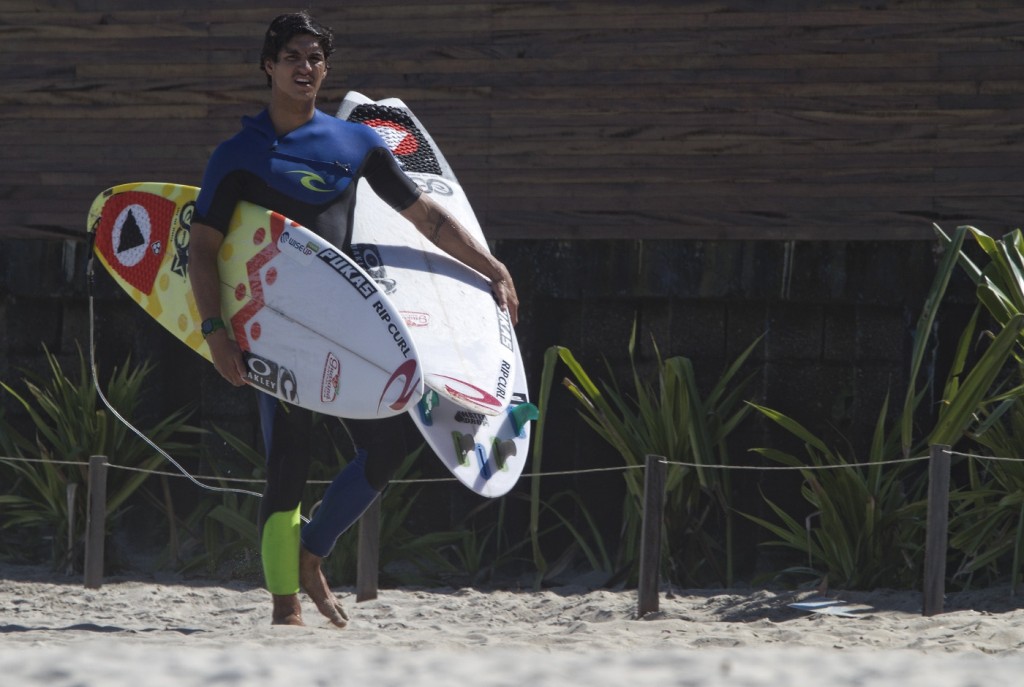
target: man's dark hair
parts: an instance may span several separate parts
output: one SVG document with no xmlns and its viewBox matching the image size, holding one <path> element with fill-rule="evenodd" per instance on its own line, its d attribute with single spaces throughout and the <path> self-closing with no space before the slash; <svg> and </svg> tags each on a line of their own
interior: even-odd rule
<svg viewBox="0 0 1024 687">
<path fill-rule="evenodd" d="M 306 12 L 301 12 L 280 15 L 274 19 L 267 30 L 260 58 L 260 69 L 265 71 L 265 64 L 267 60 L 276 61 L 281 50 L 291 39 L 298 35 L 308 34 L 316 38 L 324 54 L 325 60 L 329 59 L 334 50 L 333 31 L 328 27 L 324 26 Z M 269 73 L 267 77 L 268 86 L 272 85 Z"/>
</svg>

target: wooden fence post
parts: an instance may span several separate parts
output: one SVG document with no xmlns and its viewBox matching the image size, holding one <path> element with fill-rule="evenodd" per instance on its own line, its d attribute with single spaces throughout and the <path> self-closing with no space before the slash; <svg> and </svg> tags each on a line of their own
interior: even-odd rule
<svg viewBox="0 0 1024 687">
<path fill-rule="evenodd" d="M 75 529 L 75 512 L 76 498 L 78 483 L 74 482 L 69 482 L 66 487 L 67 525 L 68 529 L 66 541 L 67 547 L 67 561 L 65 573 L 69 576 L 73 575 L 74 569 Z"/>
<path fill-rule="evenodd" d="M 662 522 L 664 501 L 666 466 L 662 457 L 654 455 L 646 455 L 644 494 L 638 591 L 637 619 L 641 618 L 648 613 L 659 611 L 659 576 L 661 556 Z"/>
<path fill-rule="evenodd" d="M 950 447 L 946 445 L 932 445 L 930 449 L 928 504 L 924 579 L 923 588 L 923 615 L 931 616 L 942 612 L 944 607 L 944 594 L 948 541 L 949 490 L 950 478 Z"/>
<path fill-rule="evenodd" d="M 90 456 L 88 472 L 88 507 L 87 511 L 84 571 L 84 584 L 86 588 L 99 588 L 102 584 L 104 564 L 104 543 L 106 524 L 106 493 L 107 469 L 105 456 Z"/>
<path fill-rule="evenodd" d="M 359 524 L 357 566 L 356 603 L 376 599 L 378 595 L 381 507 L 381 496 L 378 495 L 360 519 Z"/>
</svg>

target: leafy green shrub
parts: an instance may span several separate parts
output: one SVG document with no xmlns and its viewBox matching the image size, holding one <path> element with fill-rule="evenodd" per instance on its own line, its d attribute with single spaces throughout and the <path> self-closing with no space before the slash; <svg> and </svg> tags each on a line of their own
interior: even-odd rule
<svg viewBox="0 0 1024 687">
<path fill-rule="evenodd" d="M 914 466 L 909 463 L 893 463 L 892 459 L 899 450 L 897 431 L 885 431 L 886 402 L 878 419 L 866 465 L 852 465 L 842 454 L 827 447 L 824 442 L 791 418 L 767 408 L 756 406 L 757 410 L 804 442 L 807 460 L 772 448 L 755 449 L 761 454 L 783 465 L 799 468 L 804 479 L 801 494 L 814 511 L 805 524 L 799 522 L 778 504 L 766 500 L 779 522 L 746 515 L 779 538 L 766 544 L 783 546 L 800 552 L 807 557 L 807 566 L 774 571 L 775 577 L 794 574 L 820 579 L 826 577 L 830 584 L 849 589 L 870 589 L 880 586 L 898 587 L 913 586 L 919 578 L 924 538 L 923 530 L 925 507 L 918 487 L 908 494 L 908 485 L 913 483 Z"/>
<path fill-rule="evenodd" d="M 953 498 L 954 513 L 950 523 L 950 546 L 959 556 L 953 575 L 953 582 L 964 585 L 992 583 L 1005 577 L 1007 564 L 1015 590 L 1024 561 L 1024 463 L 1011 460 L 991 460 L 968 458 L 966 470 L 967 483 Z M 1009 329 L 1024 311 L 1024 236 L 1019 229 L 1008 233 L 998 240 L 973 227 L 960 227 L 951 239 L 936 224 L 935 228 L 940 239 L 952 248 L 956 248 L 963 234 L 969 234 L 988 261 L 982 269 L 961 248 L 957 252 L 959 263 L 976 287 L 978 301 L 998 323 Z M 969 433 L 971 439 L 991 456 L 1004 458 L 1024 455 L 1024 362 L 1019 339 L 1014 374 L 1005 381 L 1005 390 L 991 399 L 978 410 L 978 420 Z"/>
<path fill-rule="evenodd" d="M 1015 594 L 1024 558 L 1024 462 L 1017 460 L 988 460 L 971 457 L 967 459 L 967 485 L 952 497 L 953 514 L 949 525 L 951 549 L 958 554 L 956 567 L 952 574 L 952 581 L 960 586 L 987 585 L 1005 578 L 1008 563 L 1012 586 Z M 1019 396 L 1002 401 L 971 436 L 995 457 L 1019 456 L 1024 445 L 1024 403 Z"/>
<path fill-rule="evenodd" d="M 771 449 L 757 449 L 761 454 L 787 466 L 805 467 L 802 496 L 815 510 L 816 524 L 800 524 L 775 503 L 768 502 L 780 522 L 752 518 L 779 538 L 771 543 L 800 551 L 808 557 L 807 573 L 846 588 L 899 587 L 916 586 L 921 578 L 924 535 L 925 472 L 899 459 L 927 456 L 930 444 L 954 445 L 961 440 L 977 416 L 997 398 L 1009 361 L 1014 358 L 1024 323 L 1024 315 L 1009 313 L 999 334 L 986 336 L 990 343 L 972 357 L 980 313 L 976 310 L 962 334 L 941 392 L 942 399 L 927 431 L 920 432 L 918 407 L 929 388 L 917 386 L 934 322 L 966 236 L 962 229 L 953 238 L 941 262 L 915 331 L 910 378 L 902 412 L 892 429 L 886 429 L 888 399 L 880 412 L 867 459 L 828 448 L 823 441 L 794 420 L 764 407 L 758 410 L 803 441 L 809 460 Z M 866 467 L 852 467 L 849 463 L 866 463 Z M 956 540 L 956 527 L 950 533 Z M 820 466 L 830 470 L 811 470 Z"/>
<path fill-rule="evenodd" d="M 139 470 L 108 470 L 107 519 L 108 534 L 125 512 L 128 500 L 150 476 L 146 473 L 161 461 L 152 448 L 105 408 L 98 407 L 98 397 L 80 347 L 77 379 L 68 378 L 55 356 L 44 348 L 50 374 L 48 378 L 27 374 L 23 381 L 28 393 L 22 396 L 8 383 L 0 383 L 0 387 L 18 401 L 35 425 L 35 436 L 25 437 L 9 422 L 0 416 L 0 449 L 7 456 L 28 460 L 7 463 L 14 476 L 0 502 L 4 512 L 3 528 L 25 528 L 52 540 L 50 558 L 55 567 L 81 567 L 82 539 L 86 523 L 87 463 L 91 455 L 104 455 L 112 465 Z M 133 423 L 153 366 L 148 362 L 133 367 L 130 358 L 112 372 L 104 394 L 112 406 L 129 421 Z M 163 447 L 185 453 L 192 446 L 175 438 L 201 431 L 187 424 L 191 411 L 181 408 L 157 423 L 143 428 L 141 432 Z M 69 507 L 68 485 L 81 485 Z M 73 515 L 74 529 L 70 534 L 71 549 L 68 545 L 69 512 Z"/>
<path fill-rule="evenodd" d="M 729 472 L 710 467 L 729 464 L 728 437 L 750 411 L 742 400 L 753 374 L 738 380 L 738 374 L 761 339 L 754 341 L 725 371 L 712 390 L 703 398 L 696 384 L 692 361 L 679 355 L 664 360 L 656 349 L 657 384 L 645 380 L 635 365 L 635 328 L 628 347 L 633 370 L 632 389 L 626 393 L 608 369 L 609 380 L 598 387 L 566 347 L 554 347 L 574 378 L 563 383 L 580 403 L 582 417 L 595 432 L 617 450 L 628 467 L 644 466 L 648 454 L 661 456 L 672 462 L 693 464 L 697 467 L 668 465 L 666 480 L 664 562 L 665 574 L 679 584 L 702 584 L 711 581 L 729 585 L 733 576 L 733 513 Z M 643 470 L 628 470 L 624 473 L 627 489 L 621 542 L 613 563 L 616 569 L 630 569 L 633 581 L 637 572 L 643 505 Z"/>
</svg>

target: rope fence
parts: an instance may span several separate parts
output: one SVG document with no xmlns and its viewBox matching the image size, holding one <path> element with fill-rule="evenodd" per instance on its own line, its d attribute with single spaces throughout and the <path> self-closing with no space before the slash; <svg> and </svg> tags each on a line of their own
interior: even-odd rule
<svg viewBox="0 0 1024 687">
<path fill-rule="evenodd" d="M 877 462 L 846 463 L 830 465 L 779 466 L 763 465 L 727 465 L 674 461 L 661 458 L 660 462 L 666 465 L 693 468 L 738 471 L 810 471 L 869 467 L 878 466 Z M 106 462 L 105 467 L 159 476 L 189 479 L 193 481 L 237 483 L 242 484 L 262 484 L 266 481 L 261 478 L 245 478 L 222 476 L 195 476 L 181 472 L 152 470 Z M 619 472 L 646 469 L 646 465 L 626 465 L 607 467 L 543 472 L 539 473 L 522 473 L 521 478 L 568 476 L 598 473 Z M 0 462 L 44 463 L 89 468 L 90 462 L 76 461 L 0 456 Z M 997 462 L 1024 462 L 1024 458 L 989 456 L 949 450 L 950 456 Z M 391 480 L 392 484 L 425 484 L 458 482 L 454 477 L 399 479 Z M 885 466 L 930 461 L 931 455 L 885 460 Z M 308 480 L 311 485 L 329 485 L 331 480 Z"/>
<path fill-rule="evenodd" d="M 665 476 L 668 466 L 744 471 L 801 471 L 877 467 L 879 462 L 844 463 L 829 465 L 774 466 L 703 464 L 668 460 L 658 455 L 647 455 L 645 464 L 534 473 L 525 473 L 520 477 L 537 478 L 638 470 L 645 470 L 637 618 L 658 610 L 661 531 L 664 506 Z M 1021 458 L 988 456 L 952 451 L 947 445 L 931 446 L 929 455 L 883 461 L 887 465 L 929 461 L 929 481 L 923 593 L 923 614 L 928 616 L 942 613 L 947 555 L 950 470 L 952 457 L 1001 462 L 1024 462 Z M 254 492 L 204 484 L 203 481 L 229 483 L 262 484 L 262 479 L 219 476 L 194 477 L 174 461 L 180 472 L 151 470 L 110 463 L 105 456 L 91 456 L 89 462 L 0 456 L 0 462 L 42 463 L 88 468 L 89 501 L 86 530 L 85 587 L 97 588 L 102 584 L 106 477 L 107 469 L 117 469 L 168 477 L 185 478 L 208 490 L 233 492 L 261 496 Z M 360 521 L 357 569 L 357 602 L 376 598 L 379 552 L 380 496 Z M 393 480 L 394 483 L 420 484 L 456 481 L 454 477 L 421 479 Z M 314 480 L 311 484 L 330 484 L 330 481 Z"/>
<path fill-rule="evenodd" d="M 879 462 L 863 462 L 826 465 L 781 466 L 763 465 L 727 465 L 676 461 L 661 459 L 662 463 L 669 466 L 732 471 L 811 471 L 871 467 L 878 466 Z M 262 484 L 266 481 L 261 478 L 245 478 L 222 476 L 195 476 L 176 472 L 145 469 L 106 462 L 105 467 L 159 476 L 214 482 L 249 484 Z M 625 465 L 609 467 L 554 471 L 535 473 L 523 473 L 520 478 L 567 476 L 613 472 L 623 472 L 646 469 L 646 465 Z M 53 465 L 64 465 L 88 468 L 89 462 L 0 456 L 0 462 L 45 463 Z M 983 461 L 1024 463 L 1024 458 L 990 456 L 960 452 L 950 450 L 950 456 L 974 459 Z M 454 477 L 397 479 L 389 481 L 394 484 L 425 484 L 458 482 Z M 930 461 L 931 455 L 885 460 L 884 465 L 905 464 Z M 311 485 L 329 485 L 331 480 L 308 480 Z"/>
<path fill-rule="evenodd" d="M 106 462 L 103 464 L 109 468 L 158 476 L 189 479 L 190 481 L 239 483 L 240 484 L 262 484 L 266 481 L 261 478 L 245 478 L 221 476 L 196 476 L 179 472 L 152 470 Z M 632 466 L 618 466 L 577 470 L 552 471 L 540 473 L 524 473 L 519 477 L 524 478 L 576 475 L 593 473 L 618 472 L 645 469 L 642 464 Z M 17 457 L 0 456 L 0 462 L 42 463 L 57 465 L 77 466 L 83 468 L 88 468 L 90 463 L 82 461 L 70 461 Z M 458 482 L 455 477 L 398 479 L 389 480 L 393 484 L 425 484 Z M 331 480 L 308 480 L 309 485 L 329 485 Z M 682 462 L 677 465 L 688 465 Z"/>
</svg>

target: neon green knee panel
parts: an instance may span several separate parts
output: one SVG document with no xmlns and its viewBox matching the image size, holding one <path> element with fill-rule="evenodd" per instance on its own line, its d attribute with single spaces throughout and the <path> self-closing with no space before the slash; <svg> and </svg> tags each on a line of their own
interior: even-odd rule
<svg viewBox="0 0 1024 687">
<path fill-rule="evenodd" d="M 274 512 L 265 522 L 261 538 L 261 558 L 268 590 L 274 595 L 286 595 L 299 593 L 300 510 L 297 506 L 293 511 Z"/>
</svg>

